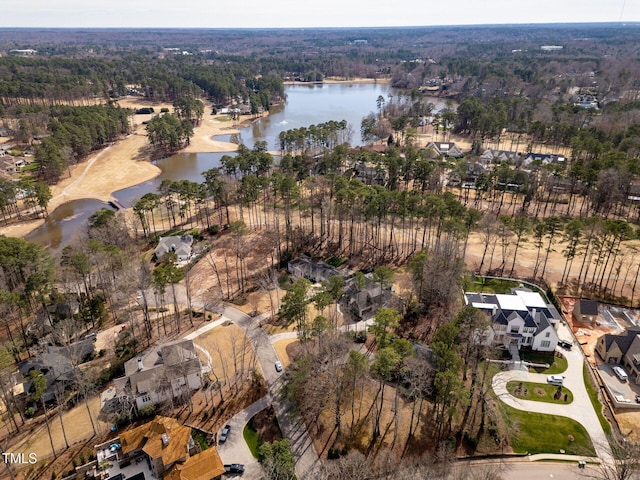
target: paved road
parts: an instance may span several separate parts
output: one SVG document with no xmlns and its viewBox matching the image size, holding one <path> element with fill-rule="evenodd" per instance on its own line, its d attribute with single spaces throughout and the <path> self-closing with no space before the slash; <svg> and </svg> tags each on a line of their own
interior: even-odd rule
<svg viewBox="0 0 640 480">
<path fill-rule="evenodd" d="M 282 372 L 276 372 L 274 365 L 278 358 L 275 350 L 268 335 L 259 325 L 261 317 L 252 318 L 239 310 L 228 306 L 223 312 L 222 317 L 230 320 L 245 330 L 246 335 L 252 343 L 256 351 L 256 355 L 269 390 L 270 403 L 273 404 L 275 413 L 284 436 L 290 441 L 292 451 L 296 459 L 296 473 L 299 479 L 304 479 L 312 477 L 319 466 L 319 457 L 313 445 L 304 423 L 301 419 L 294 417 L 292 404 L 281 395 L 282 377 Z"/>
<path fill-rule="evenodd" d="M 512 380 L 545 383 L 547 375 L 543 374 L 529 373 L 528 371 L 514 370 L 499 373 L 493 379 L 492 384 L 497 396 L 505 403 L 517 409 L 534 412 L 568 417 L 582 424 L 589 434 L 598 457 L 603 461 L 610 461 L 612 457 L 608 442 L 589 397 L 584 383 L 583 376 L 584 357 L 581 349 L 575 348 L 569 351 L 562 350 L 568 361 L 568 369 L 563 373 L 565 377 L 564 386 L 573 392 L 574 399 L 571 404 L 556 404 L 518 399 L 509 394 L 506 389 L 507 382 Z M 572 341 L 572 337 L 567 327 L 562 323 L 558 328 L 559 338 Z"/>
</svg>

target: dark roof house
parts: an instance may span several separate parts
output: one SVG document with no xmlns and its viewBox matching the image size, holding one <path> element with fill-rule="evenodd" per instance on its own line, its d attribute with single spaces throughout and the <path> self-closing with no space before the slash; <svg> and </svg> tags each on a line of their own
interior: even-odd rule
<svg viewBox="0 0 640 480">
<path fill-rule="evenodd" d="M 598 300 L 582 299 L 578 300 L 580 301 L 576 301 L 572 314 L 575 321 L 587 324 L 593 324 L 595 323 L 599 313 L 598 310 Z"/>
<path fill-rule="evenodd" d="M 290 274 L 295 278 L 306 278 L 315 283 L 319 283 L 327 280 L 333 276 L 344 276 L 344 272 L 336 268 L 321 261 L 315 262 L 310 258 L 306 256 L 301 256 L 288 262 L 287 269 Z"/>
<path fill-rule="evenodd" d="M 625 366 L 630 375 L 631 381 L 640 385 L 640 328 L 634 327 L 621 334 L 605 334 L 600 337 L 596 344 L 595 350 L 604 362 L 611 364 L 620 364 Z"/>
<path fill-rule="evenodd" d="M 46 389 L 44 395 L 45 403 L 54 400 L 57 391 L 61 388 L 73 384 L 77 381 L 76 370 L 77 366 L 91 359 L 94 349 L 95 335 L 84 340 L 72 343 L 67 346 L 56 346 L 48 345 L 42 353 L 18 364 L 18 369 L 24 380 L 24 391 L 29 392 L 31 388 L 30 371 L 40 371 L 46 380 Z"/>
</svg>

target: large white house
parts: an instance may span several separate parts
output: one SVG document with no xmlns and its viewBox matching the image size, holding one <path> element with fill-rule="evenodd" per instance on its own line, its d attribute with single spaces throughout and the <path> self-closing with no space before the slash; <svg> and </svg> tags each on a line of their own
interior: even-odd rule
<svg viewBox="0 0 640 480">
<path fill-rule="evenodd" d="M 489 337 L 493 343 L 507 347 L 515 344 L 517 348 L 526 347 L 539 351 L 554 351 L 559 339 L 556 329 L 561 318 L 556 308 L 552 304 L 547 304 L 540 294 L 524 287 L 516 287 L 508 294 L 492 294 L 468 292 L 464 294 L 466 304 L 484 311 L 491 319 L 491 331 Z"/>
</svg>

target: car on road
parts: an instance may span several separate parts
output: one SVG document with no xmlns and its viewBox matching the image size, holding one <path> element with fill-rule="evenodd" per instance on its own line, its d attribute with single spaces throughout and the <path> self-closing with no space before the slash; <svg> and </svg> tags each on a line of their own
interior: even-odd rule
<svg viewBox="0 0 640 480">
<path fill-rule="evenodd" d="M 619 366 L 614 366 L 613 369 L 614 374 L 616 375 L 621 382 L 627 382 L 628 378 L 627 374 L 623 368 Z"/>
<path fill-rule="evenodd" d="M 237 473 L 242 474 L 245 470 L 245 465 L 241 464 L 226 464 L 228 465 L 224 465 L 225 472 L 228 473 Z"/>
<path fill-rule="evenodd" d="M 548 383 L 553 385 L 562 386 L 564 381 L 565 377 L 561 375 L 550 375 L 546 378 Z"/>
<path fill-rule="evenodd" d="M 573 343 L 569 341 L 565 340 L 559 340 L 558 343 L 559 346 L 565 349 L 570 350 L 572 349 Z"/>
<path fill-rule="evenodd" d="M 282 363 L 280 361 L 276 361 L 274 365 L 275 365 L 275 368 L 276 372 L 281 372 L 283 369 Z"/>
<path fill-rule="evenodd" d="M 223 443 L 226 442 L 227 439 L 230 432 L 231 427 L 227 423 L 222 430 L 218 440 L 219 443 Z"/>
</svg>

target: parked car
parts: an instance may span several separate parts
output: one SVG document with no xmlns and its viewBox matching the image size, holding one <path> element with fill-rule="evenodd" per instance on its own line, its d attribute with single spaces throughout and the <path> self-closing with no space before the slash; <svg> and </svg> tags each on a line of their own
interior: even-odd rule
<svg viewBox="0 0 640 480">
<path fill-rule="evenodd" d="M 276 361 L 275 364 L 275 368 L 276 372 L 281 372 L 283 369 L 282 363 L 280 361 Z"/>
<path fill-rule="evenodd" d="M 559 346 L 565 349 L 570 350 L 572 349 L 573 343 L 566 340 L 559 340 L 558 343 Z"/>
<path fill-rule="evenodd" d="M 616 375 L 621 382 L 627 382 L 628 378 L 627 374 L 623 368 L 619 366 L 614 366 L 613 369 L 614 374 Z"/>
<path fill-rule="evenodd" d="M 561 375 L 549 375 L 547 378 L 547 382 L 550 384 L 555 385 L 562 386 L 564 381 L 565 377 Z"/>
<path fill-rule="evenodd" d="M 228 473 L 237 473 L 242 474 L 245 470 L 245 465 L 241 464 L 227 464 L 229 465 L 224 465 L 225 472 Z"/>
<path fill-rule="evenodd" d="M 230 425 L 227 424 L 222 430 L 218 440 L 219 443 L 223 443 L 226 442 L 227 439 L 230 432 Z"/>
<path fill-rule="evenodd" d="M 635 399 L 636 403 L 640 403 L 640 395 L 635 395 Z"/>
</svg>

